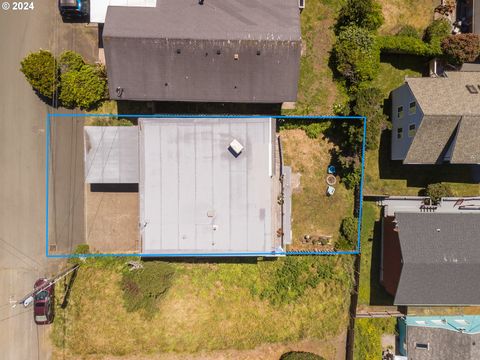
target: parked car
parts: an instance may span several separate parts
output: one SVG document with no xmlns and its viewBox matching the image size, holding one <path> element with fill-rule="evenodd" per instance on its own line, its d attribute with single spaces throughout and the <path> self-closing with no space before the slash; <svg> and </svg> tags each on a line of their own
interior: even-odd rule
<svg viewBox="0 0 480 360">
<path fill-rule="evenodd" d="M 89 16 L 89 4 L 88 0 L 59 0 L 59 8 L 62 18 L 67 19 L 83 19 Z"/>
<path fill-rule="evenodd" d="M 54 284 L 47 279 L 42 278 L 35 281 L 34 289 L 44 288 L 40 291 L 34 295 L 34 320 L 37 325 L 43 325 L 52 323 L 54 318 Z"/>
</svg>

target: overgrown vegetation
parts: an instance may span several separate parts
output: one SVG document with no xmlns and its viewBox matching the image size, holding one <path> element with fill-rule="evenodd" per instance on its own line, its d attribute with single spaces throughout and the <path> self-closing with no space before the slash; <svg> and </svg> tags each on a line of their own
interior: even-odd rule
<svg viewBox="0 0 480 360">
<path fill-rule="evenodd" d="M 383 95 L 380 89 L 372 87 L 361 88 L 356 94 L 355 99 L 355 104 L 353 108 L 354 113 L 362 116 L 366 116 L 367 120 L 366 147 L 367 150 L 376 150 L 379 146 L 381 126 L 386 117 L 383 113 Z"/>
<path fill-rule="evenodd" d="M 380 4 L 375 0 L 347 0 L 340 10 L 335 28 L 338 34 L 346 27 L 354 25 L 368 31 L 375 31 L 383 24 L 384 20 Z"/>
<path fill-rule="evenodd" d="M 143 268 L 123 272 L 121 285 L 124 292 L 123 297 L 126 309 L 128 312 L 141 311 L 147 317 L 151 318 L 158 309 L 158 302 L 166 293 L 171 286 L 174 273 L 173 267 L 168 263 L 156 261 L 143 262 Z"/>
<path fill-rule="evenodd" d="M 58 81 L 60 70 L 56 60 L 52 53 L 46 50 L 38 50 L 40 51 L 31 53 L 24 58 L 21 62 L 21 66 L 20 70 L 25 76 L 27 80 L 34 90 L 38 92 L 41 96 L 51 99 L 55 96 L 58 88 Z"/>
<path fill-rule="evenodd" d="M 355 339 L 354 358 L 360 360 L 376 360 L 381 358 L 382 352 L 381 336 L 385 333 L 390 334 L 395 334 L 396 318 L 376 318 L 372 319 L 357 319 L 355 322 Z"/>
<path fill-rule="evenodd" d="M 325 360 L 324 358 L 319 355 L 313 353 L 300 351 L 292 351 L 282 355 L 279 360 Z"/>
</svg>

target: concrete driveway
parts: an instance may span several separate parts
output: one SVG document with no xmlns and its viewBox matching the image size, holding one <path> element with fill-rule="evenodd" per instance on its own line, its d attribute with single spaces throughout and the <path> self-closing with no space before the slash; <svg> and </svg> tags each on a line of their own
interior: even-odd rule
<svg viewBox="0 0 480 360">
<path fill-rule="evenodd" d="M 55 0 L 34 1 L 35 9 L 26 11 L 0 10 L 0 218 L 0 327 L 0 359 L 12 360 L 51 359 L 51 353 L 48 336 L 49 326 L 36 326 L 33 321 L 32 308 L 17 307 L 13 310 L 9 303 L 9 298 L 18 299 L 31 290 L 37 277 L 51 276 L 64 266 L 64 262 L 47 260 L 45 252 L 45 119 L 47 112 L 64 112 L 51 108 L 37 97 L 19 70 L 21 59 L 27 54 L 40 48 L 51 49 L 56 53 L 67 48 L 77 50 L 83 38 L 71 29 L 75 26 L 82 30 L 83 24 L 62 24 Z M 68 165 L 52 171 L 51 195 L 56 197 L 50 216 L 51 223 L 57 223 L 68 229 L 61 233 L 69 250 L 83 240 L 83 196 L 78 196 L 80 188 L 83 192 L 83 183 L 77 179 L 83 177 L 83 161 L 77 161 L 83 156 L 79 149 L 78 142 L 82 127 L 76 122 L 68 122 L 71 118 L 64 118 L 65 122 L 51 129 L 61 141 L 55 141 L 52 148 L 52 156 L 62 165 Z M 89 42 L 86 49 L 94 56 L 94 46 Z M 53 226 L 52 233 L 61 228 Z"/>
</svg>

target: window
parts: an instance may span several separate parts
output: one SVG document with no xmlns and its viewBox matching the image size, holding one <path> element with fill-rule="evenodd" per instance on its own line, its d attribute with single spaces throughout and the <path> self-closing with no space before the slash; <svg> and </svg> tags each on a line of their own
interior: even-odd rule
<svg viewBox="0 0 480 360">
<path fill-rule="evenodd" d="M 415 124 L 411 124 L 409 125 L 408 136 L 410 137 L 414 137 L 416 132 L 416 126 Z"/>
<path fill-rule="evenodd" d="M 409 114 L 411 115 L 416 113 L 416 102 L 410 102 L 409 107 Z"/>
<path fill-rule="evenodd" d="M 403 128 L 398 128 L 397 131 L 397 139 L 401 139 L 403 136 Z"/>
<path fill-rule="evenodd" d="M 427 343 L 415 343 L 415 347 L 416 349 L 429 350 L 429 344 Z"/>
<path fill-rule="evenodd" d="M 397 116 L 399 119 L 403 117 L 403 106 L 399 106 L 397 109 Z"/>
</svg>

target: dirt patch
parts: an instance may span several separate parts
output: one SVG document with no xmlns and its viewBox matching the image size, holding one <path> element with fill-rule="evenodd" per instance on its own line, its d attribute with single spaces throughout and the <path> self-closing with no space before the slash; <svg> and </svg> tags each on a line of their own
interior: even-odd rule
<svg viewBox="0 0 480 360">
<path fill-rule="evenodd" d="M 90 246 L 90 250 L 102 253 L 124 253 L 139 252 L 140 244 L 138 225 L 139 221 L 139 205 L 138 193 L 91 192 L 87 184 L 85 193 L 86 205 L 86 217 L 87 221 L 86 230 L 86 243 Z"/>
<path fill-rule="evenodd" d="M 251 350 L 228 350 L 216 351 L 208 353 L 192 354 L 176 354 L 170 353 L 146 355 L 147 356 L 130 356 L 126 357 L 118 356 L 84 356 L 80 357 L 63 355 L 61 357 L 56 354 L 54 358 L 75 360 L 80 359 L 91 360 L 95 359 L 108 360 L 204 360 L 278 360 L 282 354 L 291 351 L 305 351 L 314 353 L 322 356 L 328 360 L 341 360 L 345 359 L 346 334 L 344 332 L 338 336 L 327 341 L 311 340 L 282 344 L 275 344 L 263 345 Z"/>
<path fill-rule="evenodd" d="M 338 236 L 338 232 L 342 218 L 352 214 L 353 208 L 353 193 L 346 189 L 338 177 L 335 186 L 335 192 L 333 196 L 326 196 L 327 185 L 326 181 L 327 169 L 332 160 L 332 153 L 335 149 L 335 145 L 326 138 L 311 139 L 301 129 L 282 130 L 280 134 L 284 150 L 285 164 L 291 166 L 294 173 L 299 173 L 301 177 L 301 191 L 295 191 L 292 195 L 292 219 L 293 243 L 289 250 L 317 250 L 324 251 L 333 249 L 333 245 Z M 315 239 L 320 241 L 306 241 L 305 236 Z M 325 244 L 325 239 L 330 239 L 330 244 Z"/>
</svg>

